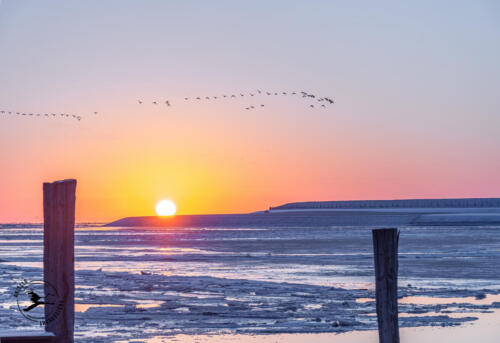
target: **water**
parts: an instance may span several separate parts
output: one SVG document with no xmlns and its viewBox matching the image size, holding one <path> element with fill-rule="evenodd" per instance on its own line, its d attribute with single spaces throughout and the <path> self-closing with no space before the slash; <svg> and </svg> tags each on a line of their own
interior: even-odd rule
<svg viewBox="0 0 500 343">
<path fill-rule="evenodd" d="M 129 337 L 152 339 L 159 336 L 221 334 L 269 334 L 341 332 L 376 329 L 374 313 L 373 252 L 370 227 L 308 226 L 305 221 L 295 226 L 283 227 L 261 223 L 257 226 L 172 228 L 113 228 L 88 225 L 77 228 L 75 237 L 76 255 L 76 336 L 81 342 L 116 341 Z M 458 227 L 401 227 L 399 296 L 405 299 L 400 302 L 401 326 L 406 327 L 428 325 L 447 326 L 473 322 L 483 312 L 500 307 L 500 274 L 497 267 L 500 261 L 500 229 L 494 226 Z M 12 294 L 19 280 L 42 278 L 42 227 L 34 225 L 4 225 L 0 226 L 0 328 L 19 329 L 33 328 L 36 324 L 21 316 Z"/>
</svg>

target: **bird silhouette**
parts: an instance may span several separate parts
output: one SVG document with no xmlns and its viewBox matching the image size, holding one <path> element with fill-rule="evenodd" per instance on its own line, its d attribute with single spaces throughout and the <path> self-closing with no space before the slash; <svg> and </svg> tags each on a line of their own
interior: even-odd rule
<svg viewBox="0 0 500 343">
<path fill-rule="evenodd" d="M 23 311 L 27 312 L 38 306 L 38 305 L 45 304 L 45 302 L 39 300 L 43 297 L 41 297 L 36 293 L 34 291 L 30 291 L 26 293 L 30 295 L 30 299 L 33 304 L 23 309 Z"/>
<path fill-rule="evenodd" d="M 334 99 L 327 97 L 321 97 L 315 94 L 303 91 L 284 91 L 274 92 L 264 91 L 260 89 L 257 89 L 252 92 L 245 93 L 225 94 L 214 96 L 196 97 L 190 98 L 185 96 L 183 100 L 188 100 L 195 99 L 200 100 L 204 99 L 208 100 L 212 99 L 233 98 L 248 96 L 254 97 L 254 96 L 263 94 L 279 96 L 280 95 L 300 95 L 304 98 L 315 99 L 314 105 L 309 103 L 309 108 L 326 108 L 330 105 L 335 103 Z M 47 117 L 51 116 L 55 117 L 59 115 L 62 117 L 73 118 L 79 120 L 83 117 L 73 114 L 57 113 L 59 114 L 51 113 L 50 114 L 44 113 L 26 113 L 4 110 L 0 110 L 0 114 L 5 114 L 14 115 L 12 114 L 27 116 L 43 116 Z M 256 104 L 258 105 L 245 107 L 245 110 L 250 110 L 265 107 L 265 104 Z M 171 100 L 164 100 L 165 106 L 171 107 Z M 146 101 L 139 99 L 136 101 L 141 105 L 150 101 L 146 100 Z M 162 101 L 155 101 L 150 102 L 154 105 L 160 105 Z M 98 115 L 99 111 L 93 111 L 93 115 Z"/>
</svg>

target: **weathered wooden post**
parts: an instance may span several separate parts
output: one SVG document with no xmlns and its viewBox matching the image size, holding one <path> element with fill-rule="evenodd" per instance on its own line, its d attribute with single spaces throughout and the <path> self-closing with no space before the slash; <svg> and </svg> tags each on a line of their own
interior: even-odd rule
<svg viewBox="0 0 500 343">
<path fill-rule="evenodd" d="M 379 339 L 380 343 L 400 343 L 398 320 L 397 289 L 398 261 L 398 248 L 399 230 L 392 228 L 388 229 L 378 229 L 372 230 L 373 237 L 374 257 L 376 284 L 376 307 L 378 323 Z"/>
<path fill-rule="evenodd" d="M 44 287 L 46 303 L 45 308 L 45 330 L 55 334 L 54 343 L 72 343 L 74 339 L 74 291 L 75 287 L 74 276 L 74 237 L 76 180 L 72 179 L 43 184 L 44 232 Z"/>
</svg>

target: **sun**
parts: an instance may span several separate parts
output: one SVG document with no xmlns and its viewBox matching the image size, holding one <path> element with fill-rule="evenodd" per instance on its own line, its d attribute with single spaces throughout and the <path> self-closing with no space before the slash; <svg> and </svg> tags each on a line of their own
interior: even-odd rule
<svg viewBox="0 0 500 343">
<path fill-rule="evenodd" d="M 176 206 L 174 202 L 170 200 L 161 200 L 156 204 L 156 208 L 155 209 L 158 216 L 171 216 L 175 214 L 176 212 Z"/>
</svg>

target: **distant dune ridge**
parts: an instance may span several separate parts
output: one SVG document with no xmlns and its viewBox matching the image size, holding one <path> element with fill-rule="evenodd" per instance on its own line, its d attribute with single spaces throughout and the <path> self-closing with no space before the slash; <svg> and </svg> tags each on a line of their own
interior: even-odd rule
<svg viewBox="0 0 500 343">
<path fill-rule="evenodd" d="M 392 208 L 500 208 L 500 198 L 457 198 L 455 199 L 416 199 L 394 200 L 365 200 L 343 201 L 327 201 L 299 202 L 289 203 L 275 207 L 270 207 L 270 211 L 284 210 L 329 209 L 337 209 Z"/>
<path fill-rule="evenodd" d="M 267 211 L 245 214 L 195 215 L 180 215 L 169 217 L 146 216 L 142 217 L 127 217 L 108 224 L 105 226 L 130 227 L 176 227 L 180 228 L 227 227 L 293 227 L 302 226 L 306 227 L 351 226 L 426 225 L 500 225 L 500 198 L 472 198 L 468 199 L 424 199 L 390 200 L 344 201 L 307 202 L 290 203 L 271 208 Z"/>
</svg>

